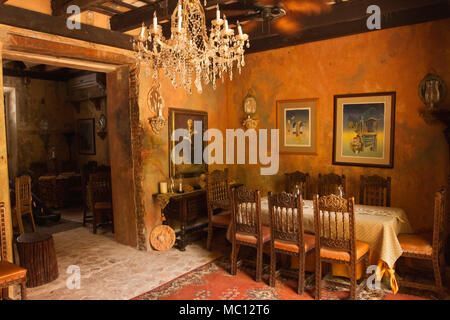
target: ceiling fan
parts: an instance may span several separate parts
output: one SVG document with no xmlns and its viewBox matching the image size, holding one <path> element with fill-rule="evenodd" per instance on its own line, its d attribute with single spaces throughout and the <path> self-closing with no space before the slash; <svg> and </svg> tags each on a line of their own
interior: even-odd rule
<svg viewBox="0 0 450 320">
<path fill-rule="evenodd" d="M 247 1 L 243 9 L 225 9 L 223 11 L 232 22 L 240 21 L 244 31 L 250 34 L 259 29 L 264 35 L 277 34 L 292 35 L 301 32 L 301 18 L 310 15 L 316 15 L 331 9 L 330 0 L 254 0 Z"/>
</svg>

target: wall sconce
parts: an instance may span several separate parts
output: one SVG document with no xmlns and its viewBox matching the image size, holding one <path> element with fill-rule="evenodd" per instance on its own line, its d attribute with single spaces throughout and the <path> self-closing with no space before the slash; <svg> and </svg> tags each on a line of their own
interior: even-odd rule
<svg viewBox="0 0 450 320">
<path fill-rule="evenodd" d="M 439 76 L 432 74 L 427 74 L 424 78 L 419 85 L 419 96 L 423 103 L 427 106 L 429 111 L 436 111 L 437 107 L 445 98 L 447 92 L 447 88 L 443 80 Z"/>
<path fill-rule="evenodd" d="M 250 93 L 250 91 L 244 99 L 243 104 L 244 111 L 247 115 L 247 119 L 244 120 L 242 124 L 247 129 L 256 129 L 258 125 L 259 121 L 255 119 L 252 118 L 256 112 L 257 108 L 257 102 L 255 96 Z"/>
<path fill-rule="evenodd" d="M 154 86 L 150 89 L 147 101 L 149 109 L 157 116 L 148 119 L 152 129 L 155 134 L 159 134 L 164 127 L 166 123 L 165 119 L 162 112 L 164 107 L 164 101 L 159 91 L 160 84 Z"/>
<path fill-rule="evenodd" d="M 98 128 L 97 135 L 103 140 L 105 139 L 107 132 L 106 127 L 107 129 L 107 120 L 105 115 L 103 114 L 102 114 L 99 119 L 97 123 Z"/>
</svg>

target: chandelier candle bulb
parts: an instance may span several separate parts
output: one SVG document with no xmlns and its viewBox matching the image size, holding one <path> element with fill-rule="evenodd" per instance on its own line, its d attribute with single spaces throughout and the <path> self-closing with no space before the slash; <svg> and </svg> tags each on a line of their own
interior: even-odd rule
<svg viewBox="0 0 450 320">
<path fill-rule="evenodd" d="M 156 11 L 154 12 L 153 23 L 153 28 L 155 32 L 157 29 L 157 20 Z"/>
<path fill-rule="evenodd" d="M 219 21 L 220 19 L 220 12 L 219 7 L 217 4 L 216 16 L 216 20 Z"/>
<path fill-rule="evenodd" d="M 243 36 L 243 33 L 242 28 L 239 22 L 240 21 L 237 22 L 238 28 L 238 32 L 241 37 Z"/>
</svg>

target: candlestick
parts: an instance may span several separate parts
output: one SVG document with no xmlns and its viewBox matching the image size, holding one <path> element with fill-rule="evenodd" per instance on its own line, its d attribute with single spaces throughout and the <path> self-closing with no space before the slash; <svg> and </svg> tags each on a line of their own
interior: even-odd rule
<svg viewBox="0 0 450 320">
<path fill-rule="evenodd" d="M 217 4 L 216 16 L 216 20 L 219 21 L 220 19 L 220 14 L 219 5 Z"/>
<path fill-rule="evenodd" d="M 228 22 L 225 15 L 224 14 L 225 26 L 225 32 L 228 32 Z"/>
<path fill-rule="evenodd" d="M 181 30 L 182 22 L 182 6 L 180 3 L 178 6 L 178 32 L 182 31 Z"/>
</svg>

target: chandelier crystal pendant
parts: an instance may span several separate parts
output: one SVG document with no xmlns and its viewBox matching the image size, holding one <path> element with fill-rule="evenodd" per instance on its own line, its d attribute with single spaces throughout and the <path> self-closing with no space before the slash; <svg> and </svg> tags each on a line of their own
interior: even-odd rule
<svg viewBox="0 0 450 320">
<path fill-rule="evenodd" d="M 182 87 L 190 93 L 193 81 L 199 93 L 202 93 L 202 82 L 206 84 L 212 83 L 214 90 L 216 87 L 216 81 L 219 77 L 224 82 L 224 74 L 227 72 L 231 81 L 233 77 L 233 69 L 235 64 L 240 74 L 241 68 L 245 65 L 244 56 L 245 47 L 250 48 L 248 35 L 243 33 L 239 22 L 237 22 L 237 35 L 229 26 L 226 17 L 222 18 L 218 4 L 216 11 L 216 19 L 212 20 L 209 38 L 207 33 L 205 13 L 200 0 L 179 0 L 178 4 L 171 17 L 171 35 L 168 40 L 164 37 L 155 12 L 152 25 L 148 27 L 143 23 L 139 34 L 133 43 L 134 49 L 137 53 L 138 64 L 144 63 L 150 65 L 153 69 L 153 77 L 158 78 L 158 69 L 163 69 L 175 88 Z"/>
</svg>

